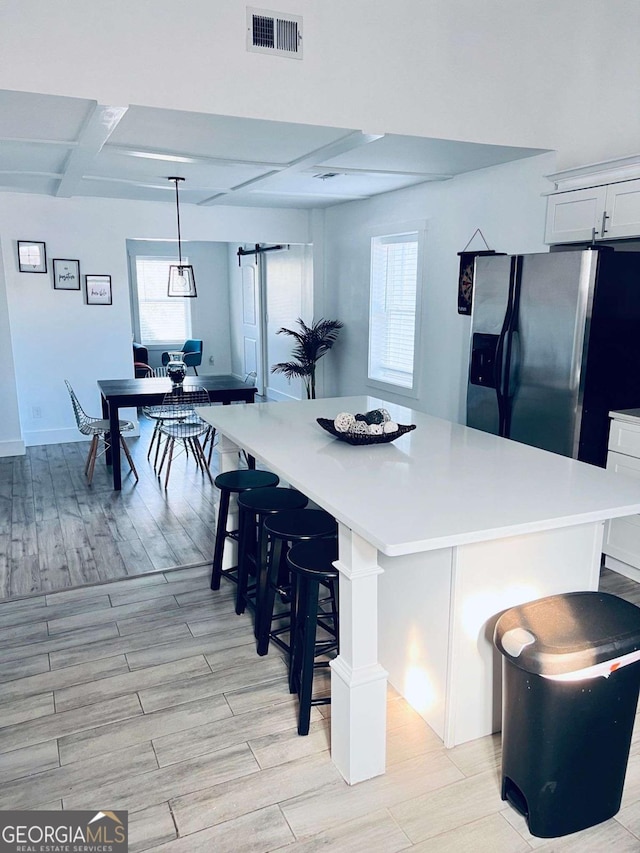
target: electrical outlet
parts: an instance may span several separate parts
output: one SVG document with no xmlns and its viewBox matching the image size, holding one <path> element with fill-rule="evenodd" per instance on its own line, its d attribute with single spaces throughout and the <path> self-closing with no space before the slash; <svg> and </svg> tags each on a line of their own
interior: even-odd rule
<svg viewBox="0 0 640 853">
<path fill-rule="evenodd" d="M 33 406 L 32 409 L 32 418 L 35 419 L 41 419 L 42 417 L 42 411 L 40 406 Z"/>
<path fill-rule="evenodd" d="M 214 364 L 214 356 L 210 356 L 209 359 L 209 364 L 212 365 Z"/>
</svg>

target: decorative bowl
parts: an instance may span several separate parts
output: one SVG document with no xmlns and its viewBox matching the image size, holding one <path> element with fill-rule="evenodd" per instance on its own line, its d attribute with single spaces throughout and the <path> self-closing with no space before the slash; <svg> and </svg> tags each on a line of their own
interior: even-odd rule
<svg viewBox="0 0 640 853">
<path fill-rule="evenodd" d="M 352 445 L 371 445 L 388 443 L 409 432 L 415 429 L 416 425 L 412 424 L 408 425 L 398 425 L 398 430 L 392 433 L 384 433 L 380 435 L 368 435 L 360 433 L 342 432 L 336 430 L 333 419 L 321 418 L 317 418 L 317 423 L 325 430 L 338 439 L 346 442 Z"/>
</svg>

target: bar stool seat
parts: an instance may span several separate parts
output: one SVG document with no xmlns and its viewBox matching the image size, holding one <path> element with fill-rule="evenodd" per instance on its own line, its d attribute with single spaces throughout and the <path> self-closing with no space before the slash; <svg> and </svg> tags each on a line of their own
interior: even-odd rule
<svg viewBox="0 0 640 853">
<path fill-rule="evenodd" d="M 226 569 L 222 568 L 224 545 L 227 538 L 238 541 L 238 530 L 227 530 L 230 498 L 232 494 L 240 494 L 248 490 L 276 486 L 279 482 L 279 477 L 271 472 L 252 469 L 238 469 L 219 474 L 215 479 L 214 484 L 220 491 L 220 497 L 210 586 L 212 590 L 218 590 L 223 575 L 230 580 L 237 582 L 237 566 Z"/>
<path fill-rule="evenodd" d="M 236 614 L 244 613 L 247 605 L 255 611 L 256 607 L 258 567 L 267 560 L 267 538 L 263 526 L 264 519 L 280 511 L 304 508 L 308 503 L 308 498 L 298 490 L 273 486 L 245 491 L 238 496 L 239 518 L 239 548 L 236 597 Z M 256 583 L 250 587 L 249 582 L 249 575 L 256 576 Z"/>
<path fill-rule="evenodd" d="M 313 698 L 313 679 L 315 669 L 329 667 L 329 660 L 316 661 L 316 657 L 338 651 L 339 626 L 338 621 L 337 590 L 338 572 L 332 564 L 338 559 L 338 539 L 301 542 L 291 547 L 286 557 L 292 580 L 292 610 L 295 614 L 293 621 L 289 674 L 290 692 L 298 694 L 299 702 L 298 735 L 309 734 L 310 714 L 312 705 L 330 704 L 330 697 Z M 329 587 L 331 610 L 328 614 L 320 605 L 320 586 Z M 324 630 L 326 639 L 318 639 L 318 626 Z"/>
<path fill-rule="evenodd" d="M 285 557 L 289 543 L 337 537 L 337 522 L 329 513 L 318 509 L 293 509 L 279 512 L 267 517 L 264 522 L 264 532 L 267 534 L 270 546 L 266 563 L 261 564 L 258 579 L 257 595 L 258 607 L 256 612 L 257 630 L 257 651 L 259 655 L 267 655 L 270 640 L 290 654 L 290 645 L 280 637 L 289 630 L 289 626 L 273 629 L 275 595 L 287 585 L 288 571 Z M 278 618 L 286 616 L 291 614 L 280 614 Z"/>
</svg>

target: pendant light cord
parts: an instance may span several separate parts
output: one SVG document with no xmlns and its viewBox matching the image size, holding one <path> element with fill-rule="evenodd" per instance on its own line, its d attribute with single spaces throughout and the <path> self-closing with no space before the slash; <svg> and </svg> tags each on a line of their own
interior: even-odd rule
<svg viewBox="0 0 640 853">
<path fill-rule="evenodd" d="M 181 243 L 180 215 L 179 206 L 178 179 L 175 179 L 176 197 L 177 223 L 178 238 L 179 260 L 179 265 L 182 266 Z"/>
<path fill-rule="evenodd" d="M 169 179 L 175 182 L 176 198 L 177 226 L 178 238 L 179 260 L 179 266 L 182 267 L 181 242 L 180 214 L 179 207 L 179 203 L 178 182 L 185 178 L 173 177 Z"/>
</svg>

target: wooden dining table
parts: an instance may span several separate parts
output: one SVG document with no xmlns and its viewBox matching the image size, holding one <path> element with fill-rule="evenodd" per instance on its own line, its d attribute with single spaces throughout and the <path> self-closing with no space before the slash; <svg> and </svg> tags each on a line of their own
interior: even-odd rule
<svg viewBox="0 0 640 853">
<path fill-rule="evenodd" d="M 113 466 L 113 490 L 121 490 L 122 483 L 121 472 L 121 458 L 119 426 L 119 409 L 161 405 L 172 388 L 171 380 L 167 377 L 151 378 L 134 378 L 111 380 L 99 380 L 97 384 L 100 390 L 103 418 L 108 419 L 110 424 L 110 433 L 109 449 L 105 455 L 106 463 Z M 207 391 L 210 402 L 226 405 L 237 402 L 254 403 L 257 388 L 242 381 L 231 375 L 200 375 L 185 379 L 185 387 L 196 387 Z"/>
</svg>

